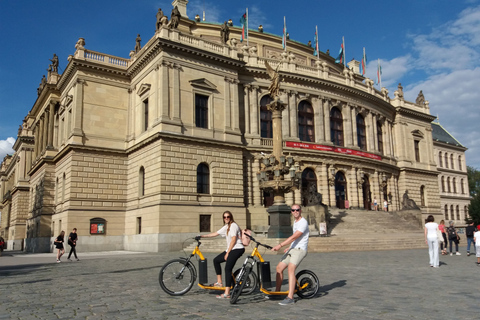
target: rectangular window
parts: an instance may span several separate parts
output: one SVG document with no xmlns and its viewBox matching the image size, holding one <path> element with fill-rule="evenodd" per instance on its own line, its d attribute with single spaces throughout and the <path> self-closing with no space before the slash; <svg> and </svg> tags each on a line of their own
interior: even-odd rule
<svg viewBox="0 0 480 320">
<path fill-rule="evenodd" d="M 148 99 L 148 98 L 143 101 L 143 131 L 146 131 L 148 128 L 149 109 Z"/>
<path fill-rule="evenodd" d="M 196 127 L 203 128 L 208 128 L 208 96 L 201 95 L 196 93 L 195 98 L 195 123 Z"/>
<path fill-rule="evenodd" d="M 200 215 L 200 232 L 211 232 L 211 215 Z"/>
<path fill-rule="evenodd" d="M 141 234 L 142 226 L 142 219 L 141 217 L 137 217 L 136 222 L 136 232 L 137 234 Z"/>
<path fill-rule="evenodd" d="M 417 162 L 420 162 L 420 156 L 419 145 L 419 141 L 417 140 L 414 141 L 415 153 L 415 158 Z"/>
</svg>

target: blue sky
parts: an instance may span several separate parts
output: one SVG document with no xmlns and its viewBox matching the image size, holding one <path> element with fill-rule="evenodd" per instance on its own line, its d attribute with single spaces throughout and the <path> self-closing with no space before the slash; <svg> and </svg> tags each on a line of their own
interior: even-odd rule
<svg viewBox="0 0 480 320">
<path fill-rule="evenodd" d="M 439 118 L 441 124 L 468 149 L 466 154 L 467 164 L 480 169 L 480 47 L 480 0 L 463 1 L 459 0 L 347 1 L 276 1 L 274 6 L 268 1 L 230 1 L 188 0 L 187 13 L 190 19 L 205 11 L 206 21 L 222 23 L 231 18 L 237 27 L 241 16 L 249 7 L 249 27 L 254 30 L 262 23 L 265 32 L 281 35 L 285 15 L 290 39 L 304 43 L 314 39 L 315 26 L 318 26 L 320 50 L 324 52 L 328 49 L 333 57 L 337 54 L 343 37 L 345 37 L 346 60 L 361 59 L 364 46 L 368 57 L 367 76 L 376 81 L 377 58 L 382 64 L 382 85 L 388 88 L 391 99 L 399 82 L 403 85 L 406 99 L 413 102 L 421 89 L 430 104 L 431 113 Z M 155 33 L 155 14 L 159 8 L 169 15 L 171 11 L 171 1 L 142 1 L 104 0 L 64 1 L 0 0 L 0 124 L 0 162 L 6 153 L 11 153 L 19 125 L 32 107 L 37 97 L 36 90 L 55 52 L 60 58 L 59 72 L 63 72 L 69 55 L 74 53 L 78 37 L 84 37 L 88 49 L 126 58 L 134 48 L 136 35 L 141 34 L 143 45 Z"/>
</svg>

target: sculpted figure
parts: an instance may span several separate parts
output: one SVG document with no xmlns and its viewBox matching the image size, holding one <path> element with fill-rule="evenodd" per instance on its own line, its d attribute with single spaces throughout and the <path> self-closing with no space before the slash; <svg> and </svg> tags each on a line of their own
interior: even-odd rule
<svg viewBox="0 0 480 320">
<path fill-rule="evenodd" d="M 399 98 L 403 98 L 404 96 L 403 92 L 403 88 L 400 82 L 398 85 L 398 96 Z"/>
<path fill-rule="evenodd" d="M 177 6 L 176 6 L 172 9 L 170 21 L 168 24 L 168 27 L 175 29 L 177 28 L 180 20 L 181 15 L 179 11 Z"/>
<path fill-rule="evenodd" d="M 140 51 L 141 47 L 141 39 L 140 34 L 137 34 L 135 49 L 135 53 L 138 53 Z"/>
<path fill-rule="evenodd" d="M 416 99 L 416 104 L 422 105 L 422 107 L 425 103 L 425 99 L 422 91 L 421 89 Z"/>
<path fill-rule="evenodd" d="M 267 61 L 265 61 L 265 64 L 266 68 L 271 80 L 271 83 L 269 87 L 269 92 L 271 97 L 275 100 L 278 98 L 279 94 L 280 84 L 280 80 L 278 70 L 279 66 L 279 64 L 275 70 L 269 65 Z"/>
<path fill-rule="evenodd" d="M 415 209 L 419 209 L 414 200 L 409 198 L 408 194 L 408 190 L 406 190 L 403 196 L 402 205 L 402 210 Z"/>
<path fill-rule="evenodd" d="M 220 29 L 222 43 L 226 44 L 229 39 L 229 28 L 226 21 L 224 23 L 221 28 L 221 31 Z"/>
<path fill-rule="evenodd" d="M 59 63 L 58 56 L 55 54 L 54 54 L 52 59 L 48 59 L 53 63 L 51 65 L 53 73 L 54 72 L 58 72 L 58 67 Z"/>
<path fill-rule="evenodd" d="M 163 12 L 161 8 L 159 8 L 157 13 L 156 16 L 156 31 L 158 31 L 159 30 L 161 25 L 162 25 L 162 19 L 164 16 Z"/>
</svg>

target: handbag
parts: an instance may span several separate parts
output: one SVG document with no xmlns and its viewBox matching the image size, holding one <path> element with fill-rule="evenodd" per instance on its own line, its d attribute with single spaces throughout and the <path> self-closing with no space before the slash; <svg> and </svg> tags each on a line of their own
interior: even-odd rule
<svg viewBox="0 0 480 320">
<path fill-rule="evenodd" d="M 436 230 L 437 235 L 437 239 L 439 243 L 442 242 L 443 242 L 444 238 L 443 240 L 443 236 L 440 230 L 439 229 L 438 227 Z"/>
</svg>

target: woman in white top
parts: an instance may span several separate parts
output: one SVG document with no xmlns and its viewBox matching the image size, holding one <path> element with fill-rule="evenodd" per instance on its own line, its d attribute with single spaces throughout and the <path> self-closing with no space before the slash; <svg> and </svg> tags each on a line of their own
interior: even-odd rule
<svg viewBox="0 0 480 320">
<path fill-rule="evenodd" d="M 434 222 L 434 217 L 431 215 L 429 215 L 426 220 L 425 229 L 424 228 L 425 241 L 428 245 L 429 249 L 430 267 L 439 268 L 439 259 L 438 240 L 437 236 L 438 224 Z"/>
<path fill-rule="evenodd" d="M 216 298 L 229 299 L 230 288 L 233 283 L 232 271 L 236 262 L 245 251 L 245 249 L 242 243 L 242 239 L 240 227 L 235 222 L 232 213 L 226 210 L 223 214 L 223 219 L 225 224 L 221 229 L 216 232 L 200 236 L 203 237 L 214 237 L 220 235 L 226 237 L 227 246 L 227 250 L 219 254 L 213 261 L 217 277 L 217 282 L 212 286 L 223 287 L 222 280 L 222 272 L 220 264 L 226 261 L 225 268 L 225 292 Z"/>
</svg>

